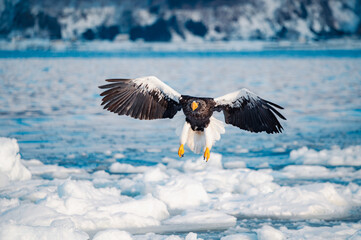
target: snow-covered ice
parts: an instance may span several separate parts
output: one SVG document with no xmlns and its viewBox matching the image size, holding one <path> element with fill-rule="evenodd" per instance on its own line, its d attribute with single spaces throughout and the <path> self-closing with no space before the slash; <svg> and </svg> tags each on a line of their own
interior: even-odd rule
<svg viewBox="0 0 361 240">
<path fill-rule="evenodd" d="M 330 219 L 351 218 L 359 214 L 361 203 L 361 187 L 355 184 L 342 185 L 328 182 L 307 184 L 296 186 L 282 186 L 275 182 L 275 176 L 280 175 L 284 178 L 292 170 L 285 168 L 277 174 L 272 170 L 254 170 L 243 168 L 223 168 L 221 155 L 215 153 L 208 164 L 200 159 L 167 160 L 168 165 L 160 164 L 138 171 L 131 172 L 126 168 L 119 168 L 117 173 L 122 173 L 121 169 L 128 175 L 120 175 L 116 176 L 98 172 L 92 174 L 78 169 L 60 167 L 55 165 L 45 165 L 35 160 L 20 160 L 19 147 L 15 139 L 2 138 L 1 151 L 10 153 L 1 157 L 1 164 L 17 160 L 19 165 L 13 165 L 14 170 L 22 166 L 22 174 L 2 182 L 0 208 L 0 236 L 4 239 L 20 239 L 19 232 L 33 239 L 46 239 L 53 234 L 58 234 L 59 238 L 76 239 L 87 239 L 90 235 L 94 239 L 102 239 L 122 236 L 132 240 L 135 233 L 138 239 L 147 238 L 146 232 L 162 233 L 219 230 L 235 227 L 237 218 L 242 218 L 307 219 Z M 255 231 L 259 239 L 267 239 L 271 236 L 281 239 L 285 236 L 292 236 L 294 230 L 283 228 L 278 230 L 266 225 Z M 345 228 L 344 236 L 355 234 L 360 224 L 338 226 L 337 231 Z M 320 171 L 324 176 L 335 177 L 334 172 Z M 223 239 L 237 239 L 238 234 L 228 236 Z M 1 174 L 11 171 L 13 168 L 2 170 Z M 302 231 L 314 232 L 305 226 Z M 50 174 L 54 168 L 58 174 Z M 130 192 L 132 188 L 132 195 L 122 193 Z"/>
<path fill-rule="evenodd" d="M 15 139 L 9 139 L 1 137 L 0 140 L 0 157 L 1 161 L 0 170 L 0 187 L 7 184 L 9 181 L 18 180 L 26 180 L 31 178 L 31 174 L 29 170 L 21 163 L 20 158 L 19 151 L 19 147 Z"/>
<path fill-rule="evenodd" d="M 351 146 L 341 150 L 338 146 L 334 146 L 331 150 L 324 150 L 318 151 L 304 147 L 292 151 L 290 155 L 291 159 L 304 164 L 316 164 L 330 166 L 361 166 L 361 146 L 357 145 L 358 146 Z"/>
</svg>

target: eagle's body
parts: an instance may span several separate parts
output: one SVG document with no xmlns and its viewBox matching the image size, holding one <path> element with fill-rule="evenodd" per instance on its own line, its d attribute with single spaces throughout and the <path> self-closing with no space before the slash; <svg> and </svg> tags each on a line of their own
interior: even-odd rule
<svg viewBox="0 0 361 240">
<path fill-rule="evenodd" d="M 212 116 L 215 111 L 222 111 L 225 118 L 225 122 L 251 132 L 257 132 L 278 133 L 282 131 L 282 127 L 275 114 L 282 119 L 286 120 L 275 108 L 284 109 L 273 103 L 259 97 L 245 88 L 218 98 L 196 97 L 180 94 L 155 77 L 144 77 L 133 79 L 111 79 L 105 80 L 112 83 L 105 85 L 99 87 L 103 89 L 108 89 L 101 94 L 104 108 L 120 115 L 127 115 L 139 119 L 152 120 L 150 119 L 173 118 L 178 111 L 183 110 L 185 117 L 185 121 L 180 138 L 180 147 L 178 152 L 179 156 L 183 156 L 184 152 L 183 145 L 187 143 L 192 151 L 197 152 L 205 150 L 204 157 L 208 160 L 213 143 L 221 138 L 219 136 L 225 132 L 223 123 Z"/>
<path fill-rule="evenodd" d="M 214 98 L 199 98 L 185 95 L 181 95 L 180 101 L 184 115 L 186 116 L 185 121 L 191 125 L 191 129 L 194 131 L 204 131 L 205 128 L 209 126 L 211 116 L 213 115 L 214 109 L 214 108 L 216 104 L 213 99 Z M 193 111 L 191 106 L 193 101 L 197 102 L 198 103 L 198 107 Z"/>
</svg>

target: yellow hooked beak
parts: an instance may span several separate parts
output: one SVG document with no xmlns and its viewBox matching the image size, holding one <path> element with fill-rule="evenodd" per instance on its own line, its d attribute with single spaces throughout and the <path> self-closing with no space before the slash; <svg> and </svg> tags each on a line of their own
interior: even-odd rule
<svg viewBox="0 0 361 240">
<path fill-rule="evenodd" d="M 193 101 L 191 105 L 193 111 L 198 108 L 198 104 L 197 103 Z"/>
</svg>

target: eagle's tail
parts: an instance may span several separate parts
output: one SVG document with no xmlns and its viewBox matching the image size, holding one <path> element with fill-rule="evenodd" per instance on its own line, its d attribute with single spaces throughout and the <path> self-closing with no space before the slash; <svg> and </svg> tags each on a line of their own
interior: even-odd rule
<svg viewBox="0 0 361 240">
<path fill-rule="evenodd" d="M 185 122 L 183 129 L 181 136 L 180 135 L 181 144 L 183 144 L 187 143 L 188 146 L 194 153 L 199 154 L 202 150 L 203 152 L 207 146 L 209 150 L 211 149 L 213 144 L 220 139 L 221 135 L 221 134 L 225 133 L 224 123 L 217 119 L 213 117 L 210 118 L 210 123 L 207 127 L 203 132 L 197 131 L 193 131 L 190 127 L 189 123 Z"/>
<path fill-rule="evenodd" d="M 198 154 L 204 149 L 205 145 L 205 136 L 204 132 L 196 131 L 194 131 L 190 128 L 188 132 L 187 139 L 186 144 L 187 142 L 188 147 L 195 153 Z"/>
</svg>

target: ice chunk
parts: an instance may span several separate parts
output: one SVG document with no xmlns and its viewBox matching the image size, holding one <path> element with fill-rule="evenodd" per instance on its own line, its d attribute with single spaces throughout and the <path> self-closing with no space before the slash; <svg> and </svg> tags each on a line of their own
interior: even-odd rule
<svg viewBox="0 0 361 240">
<path fill-rule="evenodd" d="M 149 194 L 135 199 L 130 199 L 127 201 L 117 204 L 106 206 L 99 207 L 99 210 L 106 210 L 109 212 L 121 212 L 134 214 L 138 216 L 148 217 L 153 218 L 158 220 L 162 220 L 168 218 L 169 214 L 166 205 L 161 201 L 153 197 L 153 196 Z"/>
<path fill-rule="evenodd" d="M 327 168 L 323 166 L 317 166 L 297 165 L 290 165 L 277 172 L 273 174 L 283 179 L 321 179 L 340 178 L 349 179 L 360 178 L 360 172 L 355 171 L 353 167 L 339 167 L 331 169 Z"/>
<path fill-rule="evenodd" d="M 145 172 L 144 175 L 144 181 L 147 182 L 155 182 L 163 180 L 169 178 L 168 174 L 167 174 L 158 167 L 154 168 L 152 168 Z"/>
<path fill-rule="evenodd" d="M 262 228 L 257 231 L 257 236 L 259 240 L 271 240 L 269 239 L 276 240 L 280 240 L 285 239 L 285 238 L 282 232 L 270 226 L 266 225 L 265 224 Z"/>
<path fill-rule="evenodd" d="M 36 204 L 22 205 L 18 208 L 13 208 L 14 214 L 10 211 L 2 216 L 0 214 L 0 220 L 11 219 L 17 222 L 23 223 L 28 217 L 37 216 L 38 225 L 47 226 L 51 220 L 66 216 L 70 217 L 77 227 L 85 230 L 89 230 L 109 228 L 119 228 L 123 229 L 150 226 L 156 226 L 160 224 L 159 221 L 170 216 L 164 203 L 150 195 L 143 196 L 135 199 L 121 195 L 119 189 L 107 187 L 96 189 L 90 181 L 82 181 L 66 180 L 64 183 L 59 185 L 55 191 L 51 192 L 40 202 Z M 32 224 L 31 220 L 25 224 Z M 25 205 L 29 208 L 24 209 Z M 35 208 L 44 208 L 39 210 Z"/>
<path fill-rule="evenodd" d="M 60 179 L 64 179 L 68 178 L 71 174 L 86 174 L 85 170 L 81 169 L 73 168 L 66 168 L 61 166 L 55 165 L 46 165 L 39 161 L 40 160 L 33 159 L 32 160 L 22 161 L 22 162 L 30 171 L 33 176 L 40 176 L 43 178 L 49 179 L 53 179 L 57 178 Z"/>
<path fill-rule="evenodd" d="M 171 158 L 165 158 L 164 157 L 163 162 L 167 163 L 167 167 L 171 169 L 173 168 L 182 171 L 188 172 L 203 171 L 203 170 L 207 171 L 210 169 L 223 169 L 222 162 L 222 155 L 217 153 L 212 152 L 210 158 L 208 162 L 205 161 L 203 157 L 194 158 L 190 158 L 183 161 L 176 160 Z"/>
<path fill-rule="evenodd" d="M 184 176 L 180 176 L 173 179 L 166 184 L 157 186 L 155 194 L 158 198 L 166 203 L 170 209 L 175 210 L 180 210 L 187 209 L 191 207 L 195 207 L 200 205 L 203 203 L 208 203 L 209 199 L 208 195 L 203 186 L 201 182 L 193 180 L 192 178 Z"/>
<path fill-rule="evenodd" d="M 78 181 L 68 180 L 54 189 L 50 188 L 45 198 L 40 201 L 29 203 L 8 203 L 8 211 L 0 213 L 0 225 L 4 223 L 10 222 L 22 225 L 48 227 L 55 220 L 60 220 L 66 218 L 70 218 L 74 223 L 76 228 L 86 231 L 95 231 L 99 229 L 115 228 L 124 229 L 130 229 L 159 226 L 160 224 L 159 220 L 168 218 L 169 214 L 164 203 L 150 195 L 133 198 L 120 195 L 120 191 L 114 188 L 103 188 L 97 189 L 88 181 Z M 39 184 L 45 184 L 43 181 Z"/>
<path fill-rule="evenodd" d="M 216 229 L 223 229 L 231 227 L 236 224 L 236 218 L 225 213 L 211 210 L 212 211 L 187 211 L 180 215 L 175 216 L 163 222 L 166 225 L 179 225 L 178 229 L 187 228 L 191 226 L 199 231 L 207 230 L 211 229 L 215 230 Z"/>
<path fill-rule="evenodd" d="M 197 234 L 192 232 L 191 232 L 189 233 L 188 233 L 185 239 L 186 240 L 197 240 L 198 238 L 197 239 Z"/>
<path fill-rule="evenodd" d="M 329 150 L 324 150 L 318 151 L 304 147 L 297 150 L 291 151 L 290 155 L 290 159 L 300 163 L 309 164 L 316 164 L 336 166 L 344 165 L 353 166 L 361 166 L 361 148 L 360 144 L 355 146 L 351 146 L 343 149 L 341 149 L 337 146 Z"/>
<path fill-rule="evenodd" d="M 257 240 L 255 236 L 254 238 L 252 235 L 245 233 L 240 233 L 238 234 L 234 234 L 228 235 L 224 237 L 221 238 L 221 240 Z"/>
<path fill-rule="evenodd" d="M 6 185 L 8 181 L 21 180 L 27 180 L 31 178 L 31 174 L 29 170 L 21 163 L 19 151 L 19 146 L 16 139 L 12 139 L 0 137 L 0 187 Z"/>
<path fill-rule="evenodd" d="M 1 239 L 25 239 L 29 240 L 50 239 L 59 240 L 63 239 L 76 240 L 88 240 L 89 238 L 88 234 L 78 229 L 73 226 L 66 225 L 62 226 L 58 224 L 52 224 L 49 226 L 40 226 L 24 225 L 12 223 L 6 223 L 0 225 L 0 235 Z"/>
<path fill-rule="evenodd" d="M 306 219 L 315 218 L 321 218 L 326 219 L 338 217 L 343 217 L 348 215 L 352 205 L 345 192 L 342 194 L 336 190 L 335 185 L 328 183 L 321 183 L 290 187 L 280 187 L 269 193 L 254 195 L 234 195 L 228 198 L 219 199 L 221 200 L 215 207 L 222 209 L 231 214 L 236 215 L 254 217 L 260 217 L 289 218 L 297 219 L 298 218 Z"/>
<path fill-rule="evenodd" d="M 109 171 L 112 173 L 134 173 L 145 172 L 148 168 L 149 167 L 143 166 L 138 166 L 138 167 L 128 164 L 116 162 L 110 166 Z"/>
<path fill-rule="evenodd" d="M 191 159 L 184 161 L 182 165 L 182 169 L 185 171 L 196 171 L 210 169 L 221 169 L 223 168 L 222 163 L 222 155 L 217 153 L 213 153 L 212 151 L 209 161 L 207 162 L 204 161 L 203 157 L 200 157 L 196 159 L 195 160 Z"/>
<path fill-rule="evenodd" d="M 128 232 L 115 229 L 110 229 L 102 231 L 101 231 L 96 234 L 93 238 L 93 240 L 120 240 L 118 239 L 125 240 L 131 240 L 133 239 L 130 233 L 128 233 Z"/>
<path fill-rule="evenodd" d="M 64 215 L 59 213 L 55 210 L 45 206 L 37 204 L 24 203 L 0 214 L 0 226 L 4 224 L 9 222 L 14 223 L 21 225 L 32 226 L 50 226 L 52 222 L 56 220 L 63 219 Z"/>
<path fill-rule="evenodd" d="M 361 239 L 361 223 L 341 223 L 340 225 L 332 226 L 333 227 L 324 226 L 314 227 L 306 226 L 296 229 L 288 229 L 282 226 L 280 230 L 281 230 L 286 239 L 304 239 L 306 235 L 308 239 L 320 240 L 327 239 L 348 239 L 352 240 Z"/>
</svg>

